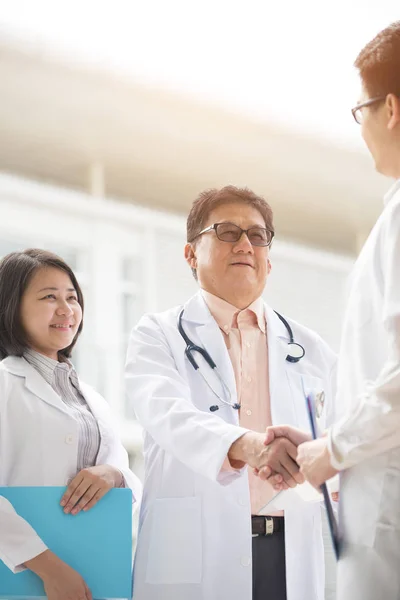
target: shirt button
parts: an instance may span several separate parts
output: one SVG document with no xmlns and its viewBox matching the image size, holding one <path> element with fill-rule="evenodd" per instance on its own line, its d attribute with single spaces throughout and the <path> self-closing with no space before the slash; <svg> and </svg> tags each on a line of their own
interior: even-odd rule
<svg viewBox="0 0 400 600">
<path fill-rule="evenodd" d="M 251 347 L 251 343 L 247 342 L 246 342 L 245 346 L 248 348 L 250 348 Z"/>
<path fill-rule="evenodd" d="M 243 556 L 241 559 L 241 565 L 245 567 L 246 567 L 250 566 L 251 562 L 251 559 L 248 557 Z"/>
<path fill-rule="evenodd" d="M 230 328 L 229 327 L 228 325 L 224 325 L 223 329 L 226 331 Z"/>
<path fill-rule="evenodd" d="M 74 435 L 67 435 L 65 438 L 65 443 L 68 444 L 72 444 L 74 439 L 73 436 Z"/>
<path fill-rule="evenodd" d="M 247 382 L 250 383 L 251 383 L 252 379 L 249 375 L 247 378 Z"/>
<path fill-rule="evenodd" d="M 252 412 L 249 408 L 247 411 L 246 409 L 246 414 L 249 416 L 253 415 L 252 414 Z"/>
</svg>

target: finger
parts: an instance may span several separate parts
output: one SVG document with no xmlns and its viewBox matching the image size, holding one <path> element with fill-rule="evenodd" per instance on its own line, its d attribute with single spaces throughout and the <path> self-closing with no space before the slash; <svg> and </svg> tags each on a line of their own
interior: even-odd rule
<svg viewBox="0 0 400 600">
<path fill-rule="evenodd" d="M 72 510 L 87 491 L 91 487 L 92 483 L 90 480 L 83 480 L 82 482 L 76 489 L 70 498 L 64 509 L 64 512 L 67 513 L 71 512 Z"/>
<path fill-rule="evenodd" d="M 290 477 L 291 475 L 295 480 L 300 471 L 300 469 L 298 465 L 295 460 L 291 458 L 289 454 L 284 454 L 280 456 L 279 457 L 279 458 L 281 465 L 285 468 L 288 473 L 289 471 Z M 300 475 L 301 480 L 303 479 L 303 475 Z M 277 468 L 277 472 L 279 472 L 278 470 Z"/>
<path fill-rule="evenodd" d="M 71 514 L 75 515 L 79 513 L 94 497 L 99 490 L 100 489 L 99 487 L 92 484 L 87 490 L 84 495 L 80 498 L 76 505 L 75 505 L 71 511 Z"/>
<path fill-rule="evenodd" d="M 271 476 L 272 472 L 271 468 L 269 466 L 265 466 L 260 469 L 258 474 L 261 480 L 265 481 L 267 478 Z"/>
<path fill-rule="evenodd" d="M 298 485 L 304 483 L 305 478 L 304 474 L 300 470 L 299 465 L 288 456 L 282 459 L 285 468 Z"/>
<path fill-rule="evenodd" d="M 272 485 L 281 485 L 283 481 L 283 478 L 281 474 L 273 474 L 266 480 Z"/>
<path fill-rule="evenodd" d="M 284 480 L 290 488 L 296 487 L 298 483 L 297 478 L 301 482 L 305 481 L 304 480 L 303 476 L 298 477 L 299 469 L 297 465 L 288 455 L 285 455 L 280 458 L 280 464 L 275 468 L 276 472 L 281 474 Z"/>
<path fill-rule="evenodd" d="M 286 469 L 283 465 L 279 465 L 277 468 L 283 479 L 283 482 L 287 484 L 288 487 L 292 488 L 296 487 L 297 483 L 293 477 L 291 476 L 290 472 L 286 470 Z"/>
<path fill-rule="evenodd" d="M 95 506 L 99 501 L 102 498 L 106 495 L 109 490 L 110 489 L 100 489 L 95 495 L 92 499 L 83 509 L 85 512 L 89 510 Z"/>
<path fill-rule="evenodd" d="M 264 441 L 264 445 L 266 445 L 266 446 L 273 442 L 274 438 L 275 440 L 275 436 L 274 429 L 271 427 L 267 427 L 266 432 L 266 436 Z"/>
<path fill-rule="evenodd" d="M 292 459 L 295 463 L 297 463 L 297 459 L 298 451 L 296 446 L 292 443 L 287 440 L 285 446 L 287 453 Z"/>
<path fill-rule="evenodd" d="M 60 501 L 61 506 L 65 506 L 68 502 L 78 486 L 82 483 L 83 479 L 83 476 L 79 472 L 70 482 Z"/>
<path fill-rule="evenodd" d="M 281 437 L 286 437 L 287 432 L 287 428 L 284 426 L 271 426 L 266 428 L 266 436 L 267 436 L 265 441 L 264 444 L 267 445 L 273 442 L 276 438 Z"/>
<path fill-rule="evenodd" d="M 283 480 L 283 477 L 281 481 L 277 481 L 272 479 L 267 480 L 275 491 L 280 491 L 286 487 L 287 490 L 287 486 Z"/>
</svg>

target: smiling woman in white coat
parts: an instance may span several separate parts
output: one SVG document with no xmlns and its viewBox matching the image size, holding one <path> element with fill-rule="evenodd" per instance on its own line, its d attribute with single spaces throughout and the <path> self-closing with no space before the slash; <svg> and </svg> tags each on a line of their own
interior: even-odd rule
<svg viewBox="0 0 400 600">
<path fill-rule="evenodd" d="M 144 316 L 131 334 L 126 370 L 129 399 L 145 432 L 144 452 L 146 472 L 134 572 L 134 600 L 324 600 L 324 558 L 320 504 L 306 502 L 292 488 L 274 498 L 272 488 L 255 476 L 252 469 L 267 465 L 281 473 L 290 488 L 298 481 L 297 448 L 291 444 L 265 446 L 267 425 L 287 423 L 302 428 L 309 427 L 304 390 L 325 391 L 325 405 L 320 418 L 332 415 L 336 356 L 317 334 L 290 319 L 283 320 L 264 301 L 262 295 L 271 267 L 269 249 L 273 236 L 272 212 L 267 202 L 249 190 L 229 187 L 200 194 L 188 216 L 186 258 L 200 285 L 201 290 L 184 304 L 162 313 Z M 270 500 L 264 516 L 257 514 Z"/>
<path fill-rule="evenodd" d="M 106 401 L 90 387 L 79 380 L 69 358 L 83 326 L 83 295 L 74 273 L 60 257 L 42 250 L 32 249 L 9 254 L 0 263 L 0 416 L 0 486 L 69 486 L 59 502 L 66 513 L 76 514 L 81 510 L 90 510 L 112 487 L 130 487 L 133 492 L 133 508 L 137 506 L 141 496 L 141 484 L 129 468 L 128 457 L 112 424 L 112 416 Z M 75 598 L 91 600 L 91 593 L 82 577 L 54 554 L 5 498 L 0 496 L 0 558 L 15 573 L 27 568 L 41 577 L 49 600 L 62 600 Z"/>
</svg>

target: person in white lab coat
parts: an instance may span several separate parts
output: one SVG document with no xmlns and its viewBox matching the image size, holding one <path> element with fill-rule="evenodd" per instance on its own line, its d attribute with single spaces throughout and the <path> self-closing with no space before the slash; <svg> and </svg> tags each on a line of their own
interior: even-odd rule
<svg viewBox="0 0 400 600">
<path fill-rule="evenodd" d="M 307 479 L 317 487 L 336 472 L 341 471 L 340 504 L 341 552 L 338 569 L 337 600 L 398 600 L 400 596 L 400 286 L 400 20 L 379 33 L 360 53 L 355 63 L 361 77 L 362 93 L 358 104 L 352 111 L 354 118 L 361 126 L 362 135 L 380 173 L 397 180 L 384 199 L 384 207 L 359 256 L 353 270 L 343 331 L 338 371 L 338 397 L 348 408 L 347 414 L 334 425 L 324 439 L 302 444 L 299 448 L 298 460 Z"/>
<path fill-rule="evenodd" d="M 106 401 L 97 393 L 78 379 L 69 357 L 82 329 L 83 297 L 74 273 L 62 259 L 46 251 L 33 249 L 7 255 L 0 263 L 0 398 L 0 486 L 69 486 L 60 501 L 66 513 L 76 514 L 82 510 L 90 510 L 113 487 L 130 487 L 133 492 L 133 502 L 136 507 L 141 497 L 141 484 L 129 468 L 127 455 L 112 425 L 112 416 Z M 43 581 L 47 597 L 51 600 L 91 599 L 91 593 L 81 576 L 53 553 L 24 519 L 18 515 L 9 501 L 0 495 L 0 559 L 15 573 L 27 568 L 36 573 Z"/>
<path fill-rule="evenodd" d="M 292 489 L 275 498 L 266 510 L 267 518 L 256 515 L 272 498 L 272 488 L 258 479 L 246 465 L 256 468 L 266 465 L 282 474 L 289 488 L 302 481 L 293 457 L 298 453 L 296 445 L 265 444 L 265 428 L 272 423 L 288 423 L 300 427 L 308 427 L 304 390 L 324 391 L 326 400 L 322 419 L 333 413 L 333 403 L 336 356 L 317 334 L 289 319 L 285 323 L 261 298 L 271 266 L 268 250 L 274 233 L 271 209 L 265 200 L 248 190 L 229 186 L 202 193 L 194 203 L 187 221 L 186 259 L 200 285 L 200 291 L 183 305 L 162 313 L 145 315 L 132 332 L 127 356 L 126 375 L 128 397 L 144 430 L 145 480 L 134 572 L 134 600 L 259 600 L 271 597 L 275 600 L 324 600 L 324 559 L 320 505 L 307 503 Z M 210 356 L 217 369 L 210 367 Z M 292 334 L 296 345 L 290 344 Z"/>
</svg>

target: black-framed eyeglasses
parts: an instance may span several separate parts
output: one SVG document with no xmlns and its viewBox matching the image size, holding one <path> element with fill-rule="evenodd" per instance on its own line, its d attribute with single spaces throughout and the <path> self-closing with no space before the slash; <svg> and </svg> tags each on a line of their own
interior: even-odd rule
<svg viewBox="0 0 400 600">
<path fill-rule="evenodd" d="M 263 247 L 270 246 L 274 236 L 274 232 L 266 228 L 258 226 L 253 226 L 246 230 L 233 223 L 227 222 L 223 222 L 221 223 L 216 223 L 204 229 L 196 235 L 194 239 L 203 234 L 214 230 L 218 239 L 224 242 L 233 243 L 238 242 L 244 233 L 249 240 L 252 246 L 259 246 Z"/>
<path fill-rule="evenodd" d="M 362 108 L 369 106 L 375 103 L 386 99 L 386 96 L 380 96 L 378 97 L 372 98 L 362 102 L 357 105 L 353 108 L 351 110 L 353 116 L 357 124 L 361 124 L 363 119 L 362 114 Z"/>
</svg>

